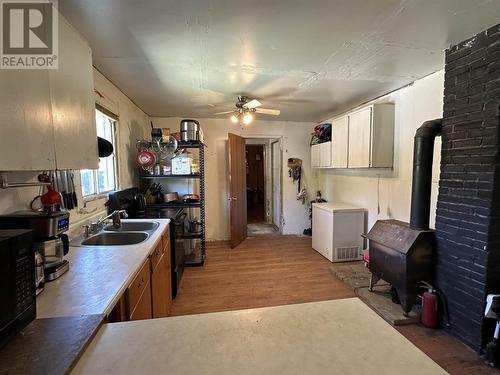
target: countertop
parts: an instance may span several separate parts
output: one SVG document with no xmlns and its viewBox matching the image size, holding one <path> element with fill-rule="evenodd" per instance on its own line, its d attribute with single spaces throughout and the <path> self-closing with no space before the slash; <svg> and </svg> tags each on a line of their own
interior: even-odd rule
<svg viewBox="0 0 500 375">
<path fill-rule="evenodd" d="M 110 324 L 103 325 L 73 370 L 73 374 L 255 374 L 372 374 L 376 373 L 393 374 L 446 374 L 446 372 L 357 298 L 273 307 Z"/>
<path fill-rule="evenodd" d="M 115 304 L 128 286 L 150 253 L 161 239 L 162 234 L 169 223 L 170 219 L 149 219 L 161 224 L 157 230 L 151 234 L 147 240 L 139 244 L 122 246 L 82 247 L 71 247 L 66 258 L 70 264 L 70 270 L 57 280 L 45 284 L 45 289 L 37 298 L 37 318 L 64 317 L 72 317 L 84 315 L 102 314 L 106 315 L 110 313 Z M 132 219 L 127 221 L 141 221 Z"/>
<path fill-rule="evenodd" d="M 65 374 L 69 373 L 103 322 L 105 315 L 88 315 L 79 317 L 65 317 L 41 319 L 34 320 L 18 334 L 14 338 L 9 344 L 0 350 L 0 374 L 21 375 Z"/>
</svg>

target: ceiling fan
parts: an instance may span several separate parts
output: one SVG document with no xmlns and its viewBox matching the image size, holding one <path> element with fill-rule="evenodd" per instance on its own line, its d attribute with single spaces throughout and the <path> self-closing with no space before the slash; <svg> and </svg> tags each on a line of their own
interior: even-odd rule
<svg viewBox="0 0 500 375">
<path fill-rule="evenodd" d="M 278 116 L 280 114 L 280 110 L 263 108 L 259 108 L 262 104 L 256 99 L 249 100 L 248 96 L 238 96 L 238 100 L 235 105 L 235 109 L 228 111 L 221 112 L 215 113 L 215 115 L 232 114 L 230 119 L 234 123 L 242 123 L 246 125 L 250 124 L 253 119 L 253 114 L 255 113 Z"/>
</svg>

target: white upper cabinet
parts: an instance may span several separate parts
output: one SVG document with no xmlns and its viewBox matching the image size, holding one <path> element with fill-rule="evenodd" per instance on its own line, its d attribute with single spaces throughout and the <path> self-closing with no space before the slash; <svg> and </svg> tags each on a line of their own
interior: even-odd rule
<svg viewBox="0 0 500 375">
<path fill-rule="evenodd" d="M 98 168 L 92 64 L 90 48 L 75 30 L 59 15 L 59 70 L 0 70 L 0 171 L 71 169 Z"/>
<path fill-rule="evenodd" d="M 325 142 L 311 146 L 311 167 L 316 168 L 331 168 L 332 146 L 332 142 Z"/>
<path fill-rule="evenodd" d="M 50 100 L 48 93 L 48 72 L 43 70 L 0 70 L 0 171 L 27 170 L 46 170 L 55 169 L 55 154 L 53 144 L 54 137 L 52 123 Z"/>
<path fill-rule="evenodd" d="M 95 104 L 93 92 L 93 75 L 91 50 L 84 39 L 61 17 L 59 23 L 59 69 L 50 71 L 49 76 L 54 132 L 56 163 L 58 169 L 97 169 L 99 162 L 97 148 L 97 139 L 95 121 Z"/>
<path fill-rule="evenodd" d="M 320 167 L 320 144 L 314 144 L 316 145 L 311 145 L 311 167 L 316 168 Z"/>
<path fill-rule="evenodd" d="M 394 104 L 373 104 L 349 115 L 348 168 L 391 168 L 393 164 L 394 130 Z"/>
<path fill-rule="evenodd" d="M 349 115 L 349 131 L 348 154 L 348 168 L 366 168 L 370 167 L 370 150 L 371 128 L 371 116 L 372 108 L 368 107 Z"/>
<path fill-rule="evenodd" d="M 320 167 L 324 168 L 328 168 L 331 167 L 331 162 L 332 152 L 331 154 L 332 146 L 332 142 L 324 142 L 319 145 L 320 155 Z"/>
<path fill-rule="evenodd" d="M 348 168 L 348 149 L 349 119 L 347 115 L 338 119 L 332 121 L 332 168 Z"/>
</svg>

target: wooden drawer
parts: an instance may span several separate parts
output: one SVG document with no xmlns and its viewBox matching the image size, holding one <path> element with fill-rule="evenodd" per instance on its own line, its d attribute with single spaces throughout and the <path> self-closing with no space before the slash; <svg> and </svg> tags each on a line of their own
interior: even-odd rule
<svg viewBox="0 0 500 375">
<path fill-rule="evenodd" d="M 160 241 L 157 245 L 154 250 L 150 255 L 151 265 L 151 269 L 153 273 L 158 264 L 161 258 L 164 253 L 164 250 L 162 241 Z"/>
<path fill-rule="evenodd" d="M 127 300 L 128 310 L 130 314 L 135 308 L 140 299 L 143 292 L 149 284 L 150 278 L 150 263 L 148 259 L 144 264 L 139 272 L 128 288 L 127 291 Z"/>
</svg>

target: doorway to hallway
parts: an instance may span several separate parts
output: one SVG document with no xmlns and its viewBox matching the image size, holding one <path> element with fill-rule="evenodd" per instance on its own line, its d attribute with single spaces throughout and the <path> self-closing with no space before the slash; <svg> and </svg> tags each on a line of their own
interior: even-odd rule
<svg viewBox="0 0 500 375">
<path fill-rule="evenodd" d="M 256 138 L 247 138 L 245 142 L 246 183 L 247 199 L 247 228 L 249 236 L 279 234 L 281 226 L 281 143 L 279 139 Z"/>
</svg>

